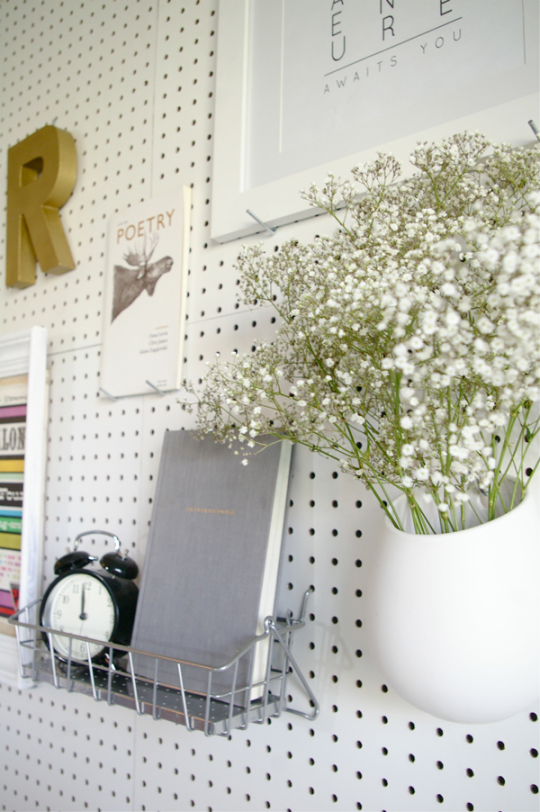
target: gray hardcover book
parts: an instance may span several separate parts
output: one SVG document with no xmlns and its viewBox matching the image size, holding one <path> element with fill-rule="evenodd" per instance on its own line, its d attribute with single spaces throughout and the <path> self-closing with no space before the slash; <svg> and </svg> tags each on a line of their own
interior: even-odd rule
<svg viewBox="0 0 540 812">
<path fill-rule="evenodd" d="M 190 430 L 165 433 L 150 531 L 131 645 L 136 649 L 214 667 L 223 665 L 263 629 L 264 618 L 274 613 L 281 558 L 283 526 L 287 497 L 292 447 L 289 442 L 279 442 L 250 458 L 248 466 L 226 445 L 215 443 L 210 435 L 201 441 Z M 268 645 L 259 645 L 253 659 L 244 657 L 240 662 L 236 686 L 247 685 L 252 667 L 254 684 L 263 678 Z M 207 674 L 204 670 L 184 667 L 183 677 L 186 690 L 203 693 L 207 692 Z M 178 667 L 160 659 L 158 677 L 160 683 L 179 687 Z M 135 673 L 152 679 L 155 675 L 155 659 L 137 655 L 134 659 Z M 212 693 L 230 691 L 233 670 L 212 678 Z"/>
</svg>

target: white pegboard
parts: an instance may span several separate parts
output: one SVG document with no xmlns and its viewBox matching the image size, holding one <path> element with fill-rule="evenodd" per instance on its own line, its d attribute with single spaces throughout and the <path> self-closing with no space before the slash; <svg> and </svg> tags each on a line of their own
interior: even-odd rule
<svg viewBox="0 0 540 812">
<path fill-rule="evenodd" d="M 51 374 L 46 503 L 44 586 L 51 581 L 53 563 L 79 531 L 101 527 L 118 533 L 142 566 L 164 430 L 193 427 L 193 418 L 180 410 L 175 394 L 110 400 L 98 392 L 107 221 L 115 211 L 183 184 L 191 185 L 193 197 L 185 375 L 197 381 L 216 353 L 249 352 L 254 340 L 271 336 L 272 312 L 236 306 L 238 243 L 217 246 L 210 241 L 217 0 L 1 0 L 0 5 L 0 172 L 5 178 L 8 147 L 53 120 L 76 136 L 79 165 L 77 185 L 62 213 L 78 268 L 59 278 L 38 272 L 36 285 L 23 291 L 3 289 L 0 295 L 0 331 L 4 333 L 41 323 L 49 329 Z M 313 723 L 292 715 L 233 734 L 231 740 L 211 738 L 45 686 L 22 693 L 0 685 L 0 808 L 8 810 L 331 810 L 501 810 L 519 812 L 538 809 L 538 724 L 534 708 L 500 724 L 467 726 L 441 722 L 409 706 L 384 685 L 363 647 L 362 609 L 366 572 L 360 564 L 376 538 L 381 512 L 361 486 L 336 471 L 332 464 L 296 448 L 291 496 L 286 522 L 286 550 L 280 609 L 298 610 L 305 587 L 314 585 L 306 629 L 297 635 L 294 651 L 321 704 L 321 716 Z M 291 236 L 305 241 L 333 227 L 326 217 L 284 227 L 263 242 L 270 252 Z M 0 218 L 0 265 L 4 264 L 5 208 Z M 299 705 L 303 694 L 292 679 L 288 691 Z"/>
</svg>

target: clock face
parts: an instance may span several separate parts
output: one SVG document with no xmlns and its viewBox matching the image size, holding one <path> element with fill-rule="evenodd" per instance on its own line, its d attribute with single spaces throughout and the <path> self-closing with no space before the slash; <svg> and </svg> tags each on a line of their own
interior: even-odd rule
<svg viewBox="0 0 540 812">
<path fill-rule="evenodd" d="M 107 586 L 98 578 L 87 572 L 79 572 L 69 574 L 57 582 L 48 594 L 42 616 L 42 625 L 60 632 L 66 632 L 108 642 L 113 634 L 116 618 L 115 606 Z M 85 641 L 71 638 L 71 659 L 78 662 L 87 662 L 88 658 L 87 645 Z M 53 645 L 56 652 L 65 659 L 69 658 L 70 638 L 59 635 L 52 635 Z M 96 643 L 89 643 L 89 647 L 92 658 L 101 652 L 104 647 Z"/>
</svg>

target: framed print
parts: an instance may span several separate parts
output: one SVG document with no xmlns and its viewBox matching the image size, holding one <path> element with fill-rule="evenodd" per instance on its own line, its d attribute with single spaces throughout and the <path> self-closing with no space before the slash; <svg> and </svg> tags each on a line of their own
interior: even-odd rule
<svg viewBox="0 0 540 812">
<path fill-rule="evenodd" d="M 344 176 L 352 166 L 375 157 L 377 151 L 391 151 L 404 162 L 419 140 L 437 140 L 463 130 L 480 130 L 494 140 L 523 145 L 534 139 L 527 122 L 538 119 L 538 3 L 534 0 L 407 0 L 407 4 L 392 0 L 221 0 L 219 10 L 215 159 L 211 234 L 220 243 L 262 230 L 254 215 L 272 228 L 314 214 L 299 194 L 313 182 L 322 182 L 329 172 Z"/>
<path fill-rule="evenodd" d="M 15 629 L 7 624 L 6 620 L 18 610 L 21 566 L 22 530 L 22 518 L 26 441 L 26 426 L 28 387 L 28 375 L 0 378 L 0 633 L 15 636 Z"/>
<path fill-rule="evenodd" d="M 14 629 L 6 624 L 7 619 L 18 609 L 30 604 L 40 597 L 43 545 L 44 489 L 46 458 L 47 394 L 47 330 L 37 326 L 28 330 L 0 336 L 0 681 L 20 688 L 32 686 L 32 682 L 19 676 L 16 639 L 8 634 Z M 31 657 L 32 651 L 25 649 L 21 656 Z"/>
</svg>

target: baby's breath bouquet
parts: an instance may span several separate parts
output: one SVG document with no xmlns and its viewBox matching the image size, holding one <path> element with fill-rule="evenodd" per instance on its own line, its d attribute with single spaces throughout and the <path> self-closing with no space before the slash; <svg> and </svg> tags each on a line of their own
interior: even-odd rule
<svg viewBox="0 0 540 812">
<path fill-rule="evenodd" d="M 396 489 L 406 495 L 416 533 L 450 532 L 488 521 L 517 505 L 538 466 L 540 357 L 540 275 L 539 270 L 540 154 L 537 148 L 516 150 L 506 145 L 494 146 L 482 135 L 463 133 L 435 145 L 421 143 L 410 158 L 417 171 L 410 179 L 399 182 L 400 166 L 393 156 L 380 154 L 374 162 L 352 169 L 352 181 L 341 182 L 330 175 L 320 191 L 314 184 L 304 195 L 310 204 L 330 214 L 339 224 L 334 236 L 322 236 L 306 246 L 290 240 L 278 251 L 267 256 L 261 246 L 243 248 L 239 261 L 241 295 L 245 304 L 276 310 L 276 331 L 271 341 L 257 345 L 252 353 L 211 364 L 201 390 L 190 389 L 197 399 L 198 427 L 222 441 L 238 440 L 254 453 L 263 434 L 291 440 L 339 462 L 342 470 L 366 483 L 397 528 L 404 528 L 395 504 Z"/>
</svg>

